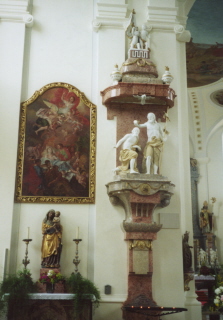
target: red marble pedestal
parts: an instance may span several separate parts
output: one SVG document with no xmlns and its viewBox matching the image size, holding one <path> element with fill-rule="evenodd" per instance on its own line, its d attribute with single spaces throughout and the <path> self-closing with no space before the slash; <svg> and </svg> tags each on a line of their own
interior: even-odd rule
<svg viewBox="0 0 223 320">
<path fill-rule="evenodd" d="M 160 175 L 126 174 L 122 174 L 113 181 L 107 184 L 107 189 L 110 200 L 114 205 L 122 205 L 125 211 L 126 216 L 123 225 L 125 232 L 125 239 L 129 244 L 129 260 L 128 289 L 128 296 L 123 305 L 123 318 L 127 320 L 138 320 L 145 319 L 145 314 L 140 313 L 140 307 L 145 311 L 149 307 L 156 307 L 157 305 L 153 299 L 152 292 L 153 258 L 153 242 L 157 237 L 157 233 L 163 226 L 152 221 L 154 209 L 158 206 L 164 207 L 168 205 L 173 192 L 173 184 L 166 178 Z M 150 314 L 149 319 L 157 319 L 157 317 Z M 133 308 L 136 312 L 133 313 Z M 156 310 L 155 313 L 160 312 Z"/>
</svg>

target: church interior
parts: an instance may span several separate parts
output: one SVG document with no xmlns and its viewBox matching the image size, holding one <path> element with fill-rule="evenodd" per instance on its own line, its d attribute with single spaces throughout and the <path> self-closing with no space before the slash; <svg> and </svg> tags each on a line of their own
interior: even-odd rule
<svg viewBox="0 0 223 320">
<path fill-rule="evenodd" d="M 43 274 L 58 273 L 66 277 L 79 274 L 93 283 L 100 292 L 99 308 L 75 318 L 81 320 L 153 320 L 157 319 L 190 320 L 222 319 L 223 304 L 223 239 L 221 231 L 223 227 L 223 202 L 221 193 L 223 177 L 223 46 L 221 13 L 223 4 L 220 0 L 213 2 L 206 0 L 47 0 L 0 0 L 0 85 L 1 89 L 0 100 L 2 119 L 0 127 L 1 173 L 0 282 L 22 269 L 29 270 L 34 281 L 38 281 Z M 64 287 L 56 286 L 55 294 L 46 293 L 46 285 L 38 284 L 39 293 L 31 298 L 33 303 L 28 320 L 74 320 L 66 311 L 66 307 L 57 307 L 57 299 L 68 300 Z M 1 319 L 22 319 L 12 316 L 6 312 Z"/>
</svg>

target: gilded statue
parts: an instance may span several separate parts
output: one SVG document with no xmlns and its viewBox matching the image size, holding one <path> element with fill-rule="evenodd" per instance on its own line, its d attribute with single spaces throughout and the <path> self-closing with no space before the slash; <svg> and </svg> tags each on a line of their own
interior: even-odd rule
<svg viewBox="0 0 223 320">
<path fill-rule="evenodd" d="M 208 205 L 207 201 L 204 201 L 203 206 L 200 213 L 200 227 L 201 229 L 203 234 L 208 233 L 210 233 L 212 230 L 212 225 L 213 213 L 208 210 Z"/>
<path fill-rule="evenodd" d="M 41 264 L 43 268 L 59 268 L 60 266 L 60 260 L 62 248 L 62 227 L 60 223 L 60 212 L 52 209 L 48 211 L 48 212 L 42 223 L 42 233 L 43 235 L 41 253 L 42 251 L 42 260 Z"/>
</svg>

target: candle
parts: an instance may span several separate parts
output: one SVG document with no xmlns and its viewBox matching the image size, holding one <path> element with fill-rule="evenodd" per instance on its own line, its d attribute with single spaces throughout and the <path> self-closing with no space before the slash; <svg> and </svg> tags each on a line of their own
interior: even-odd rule
<svg viewBox="0 0 223 320">
<path fill-rule="evenodd" d="M 28 235 L 27 239 L 29 239 L 29 231 L 30 227 L 28 227 Z"/>
<path fill-rule="evenodd" d="M 79 239 L 79 227 L 77 227 L 76 232 L 76 239 Z"/>
</svg>

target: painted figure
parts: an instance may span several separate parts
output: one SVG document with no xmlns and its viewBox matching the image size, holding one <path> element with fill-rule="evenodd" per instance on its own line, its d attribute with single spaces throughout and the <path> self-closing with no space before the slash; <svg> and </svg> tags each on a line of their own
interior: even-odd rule
<svg viewBox="0 0 223 320">
<path fill-rule="evenodd" d="M 43 268 L 59 268 L 60 266 L 60 259 L 62 248 L 62 227 L 60 223 L 60 221 L 54 222 L 55 216 L 55 212 L 53 209 L 47 212 L 46 217 L 45 217 L 42 224 L 42 232 L 43 236 L 42 243 L 42 250 L 41 248 L 42 256 L 42 262 L 41 264 Z M 56 228 L 55 226 L 56 223 Z"/>
<path fill-rule="evenodd" d="M 138 144 L 139 138 L 139 134 L 140 130 L 137 128 L 133 128 L 132 132 L 129 134 L 127 134 L 121 139 L 117 142 L 116 147 L 117 148 L 121 145 L 122 145 L 122 149 L 120 152 L 119 160 L 121 161 L 121 166 L 117 167 L 114 171 L 120 171 L 134 173 L 138 173 L 137 165 L 136 164 L 136 160 L 138 156 L 138 154 L 136 150 L 141 151 L 141 147 Z"/>
<path fill-rule="evenodd" d="M 144 150 L 144 158 L 146 166 L 146 173 L 149 174 L 151 173 L 151 169 L 153 166 L 153 173 L 156 174 L 160 174 L 161 158 L 163 147 L 163 143 L 165 140 L 163 132 L 161 128 L 160 124 L 157 123 L 156 118 L 154 113 L 148 113 L 147 117 L 148 121 L 143 124 L 139 124 L 138 120 L 134 120 L 134 125 L 140 128 L 147 128 L 147 136 L 148 138 L 147 143 Z"/>
<path fill-rule="evenodd" d="M 208 205 L 207 201 L 204 201 L 203 206 L 200 213 L 200 227 L 202 230 L 202 234 L 209 233 L 212 231 L 212 219 L 213 213 L 211 213 L 208 209 Z"/>
</svg>

